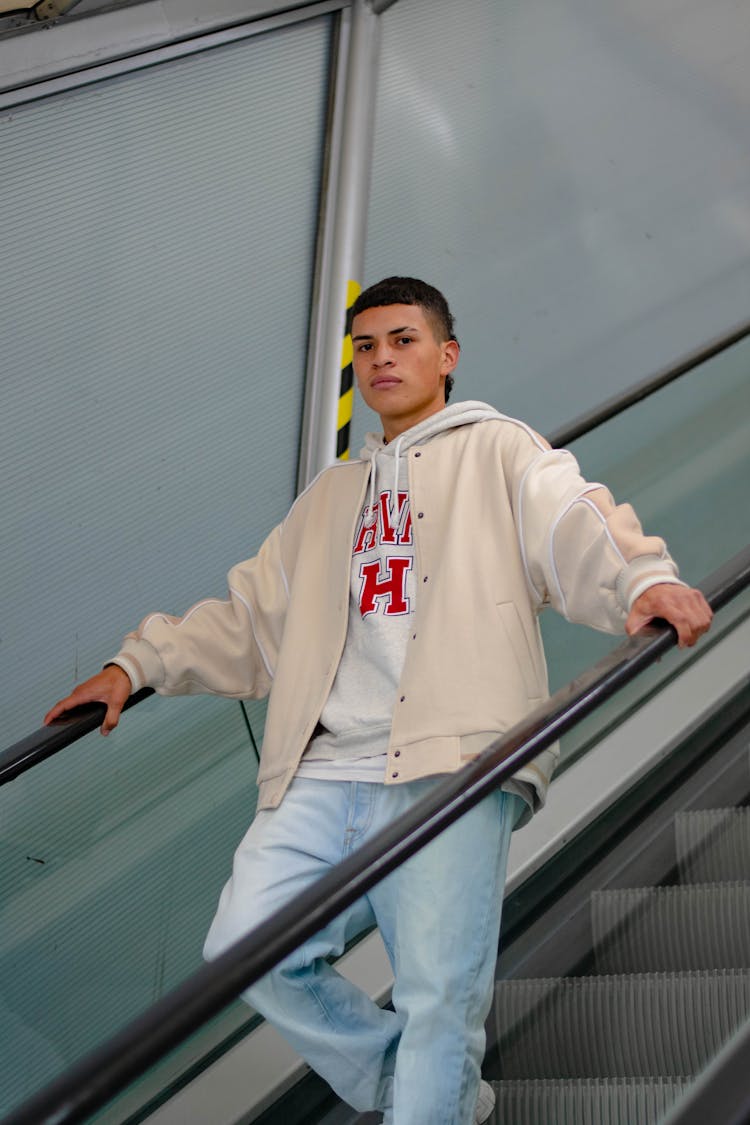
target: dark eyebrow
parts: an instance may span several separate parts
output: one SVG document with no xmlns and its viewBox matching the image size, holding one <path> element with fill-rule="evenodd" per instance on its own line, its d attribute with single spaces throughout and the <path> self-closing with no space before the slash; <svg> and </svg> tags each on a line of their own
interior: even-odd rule
<svg viewBox="0 0 750 1125">
<path fill-rule="evenodd" d="M 413 328 L 406 326 L 395 328 L 388 331 L 387 335 L 398 335 L 404 332 L 418 333 L 419 329 L 415 327 Z M 358 335 L 353 337 L 353 342 L 368 340 L 372 340 L 374 337 L 370 335 Z"/>
</svg>

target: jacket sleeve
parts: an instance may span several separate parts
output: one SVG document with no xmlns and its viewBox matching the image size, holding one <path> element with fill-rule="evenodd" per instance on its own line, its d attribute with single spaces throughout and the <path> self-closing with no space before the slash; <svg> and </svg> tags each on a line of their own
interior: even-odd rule
<svg viewBox="0 0 750 1125">
<path fill-rule="evenodd" d="M 258 698 L 267 694 L 271 687 L 287 605 L 287 585 L 281 558 L 281 527 L 277 527 L 263 544 L 257 556 L 234 567 L 228 575 L 228 596 L 225 600 L 209 599 L 197 603 L 180 618 L 157 612 L 147 616 L 133 633 L 128 634 L 119 653 L 110 662 L 118 665 L 130 676 L 134 691 L 148 685 L 163 695 L 210 693 L 234 698 Z"/>
<path fill-rule="evenodd" d="M 566 450 L 552 450 L 543 439 L 529 431 L 532 451 L 527 444 L 522 473 L 517 481 L 516 511 L 527 578 L 537 605 L 550 604 L 568 619 L 608 632 L 623 632 L 626 616 L 637 597 L 653 585 L 666 582 L 680 584 L 677 568 L 661 538 L 645 535 L 633 508 L 628 504 L 617 505 L 609 491 L 601 485 L 584 481 L 574 456 Z"/>
</svg>

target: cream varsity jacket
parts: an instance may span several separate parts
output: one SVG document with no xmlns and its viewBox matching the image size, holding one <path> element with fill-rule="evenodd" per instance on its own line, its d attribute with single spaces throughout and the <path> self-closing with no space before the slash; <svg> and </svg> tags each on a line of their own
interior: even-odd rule
<svg viewBox="0 0 750 1125">
<path fill-rule="evenodd" d="M 547 697 L 547 677 L 538 624 L 539 611 L 549 604 L 569 619 L 609 632 L 622 632 L 627 611 L 637 596 L 654 583 L 680 581 L 662 539 L 645 536 L 630 505 L 616 505 L 606 488 L 584 481 L 570 452 L 555 450 L 524 424 L 500 414 L 444 432 L 408 450 L 408 481 L 414 530 L 418 593 L 414 623 L 395 704 L 385 783 L 397 783 L 458 768 Z M 228 598 L 198 602 L 181 618 L 152 613 L 128 636 L 114 661 L 128 673 L 135 690 L 148 685 L 163 695 L 209 693 L 235 698 L 270 697 L 259 775 L 259 808 L 278 805 L 315 728 L 333 681 L 346 638 L 352 544 L 368 483 L 370 464 L 353 460 L 328 468 L 300 495 L 285 520 L 268 536 L 257 555 L 230 570 Z M 516 775 L 533 786 L 542 804 L 558 752 L 549 748 Z"/>
</svg>

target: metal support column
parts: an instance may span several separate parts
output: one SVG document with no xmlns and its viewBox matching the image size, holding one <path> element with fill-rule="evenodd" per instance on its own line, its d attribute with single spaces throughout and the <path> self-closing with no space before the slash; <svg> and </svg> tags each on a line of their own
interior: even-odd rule
<svg viewBox="0 0 750 1125">
<path fill-rule="evenodd" d="M 350 9 L 342 11 L 329 138 L 328 166 L 322 208 L 307 371 L 306 393 L 297 487 L 302 490 L 319 472 L 338 457 L 348 457 L 348 421 L 351 415 L 351 393 L 346 390 L 347 373 L 342 374 L 347 356 L 342 354 L 346 329 L 346 310 L 362 277 L 374 128 L 374 115 L 380 40 L 380 21 L 367 0 L 354 0 Z"/>
</svg>

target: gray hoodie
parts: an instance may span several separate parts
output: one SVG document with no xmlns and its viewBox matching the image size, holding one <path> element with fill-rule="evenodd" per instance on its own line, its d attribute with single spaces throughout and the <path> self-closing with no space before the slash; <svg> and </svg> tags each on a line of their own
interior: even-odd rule
<svg viewBox="0 0 750 1125">
<path fill-rule="evenodd" d="M 416 594 L 412 519 L 420 516 L 410 510 L 406 453 L 414 444 L 422 445 L 447 430 L 498 416 L 498 412 L 483 403 L 470 401 L 450 405 L 387 443 L 381 434 L 369 433 L 360 457 L 371 462 L 368 496 L 357 525 L 352 556 L 348 626 L 344 651 L 318 727 L 298 770 L 300 776 L 348 778 L 352 780 L 384 780 L 386 757 L 395 702 L 414 613 Z M 508 787 L 529 799 L 524 786 L 511 783 Z"/>
</svg>

